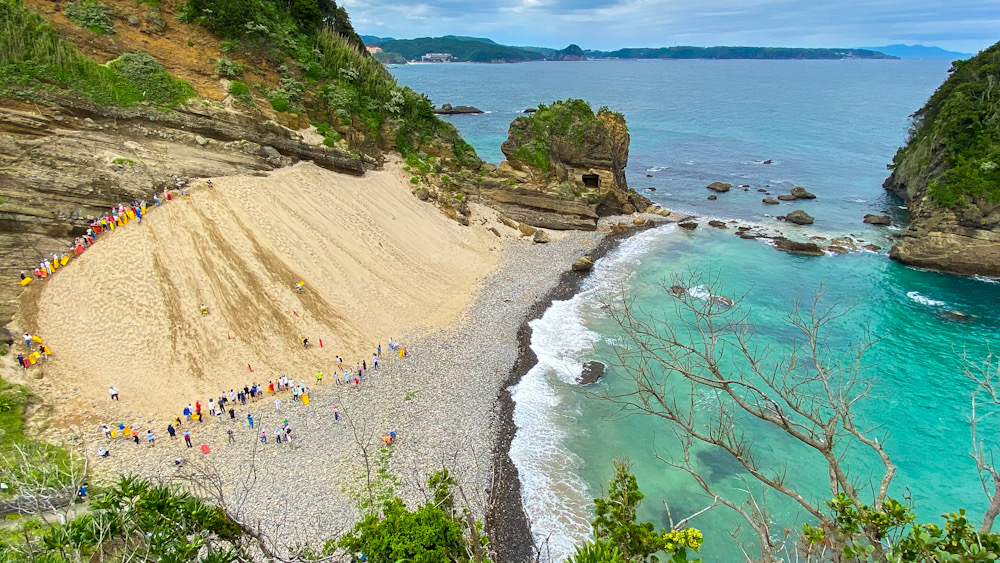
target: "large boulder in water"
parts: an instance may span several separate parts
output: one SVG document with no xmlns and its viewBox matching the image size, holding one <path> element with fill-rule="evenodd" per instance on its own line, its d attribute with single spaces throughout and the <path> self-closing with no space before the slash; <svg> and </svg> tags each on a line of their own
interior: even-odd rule
<svg viewBox="0 0 1000 563">
<path fill-rule="evenodd" d="M 716 192 L 723 193 L 728 192 L 732 188 L 732 184 L 717 181 L 712 183 L 707 186 L 707 189 L 712 190 Z"/>
<path fill-rule="evenodd" d="M 816 198 L 815 194 L 809 192 L 803 187 L 795 187 L 790 191 L 791 195 L 798 199 L 814 199 Z"/>
<path fill-rule="evenodd" d="M 515 119 L 510 125 L 507 139 L 500 147 L 506 158 L 497 169 L 499 180 L 483 181 L 479 192 L 503 213 L 519 221 L 552 229 L 596 229 L 598 217 L 634 212 L 651 206 L 650 200 L 628 188 L 624 171 L 628 161 L 630 137 L 623 115 L 604 109 L 594 113 L 589 104 L 582 100 L 569 99 L 547 106 L 541 105 L 535 113 Z"/>
<path fill-rule="evenodd" d="M 588 361 L 583 364 L 583 369 L 580 377 L 578 383 L 586 385 L 594 383 L 600 380 L 606 369 L 604 364 L 598 361 Z"/>
<path fill-rule="evenodd" d="M 786 221 L 800 225 L 814 224 L 814 218 L 802 210 L 795 210 L 785 215 Z"/>
</svg>

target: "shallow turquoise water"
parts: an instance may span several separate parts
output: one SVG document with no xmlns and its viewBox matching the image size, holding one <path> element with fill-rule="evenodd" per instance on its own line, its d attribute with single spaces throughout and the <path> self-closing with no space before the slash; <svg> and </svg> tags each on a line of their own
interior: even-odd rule
<svg viewBox="0 0 1000 563">
<path fill-rule="evenodd" d="M 599 263 L 584 292 L 570 301 L 556 303 L 534 325 L 532 346 L 541 361 L 514 390 L 519 431 L 510 451 L 525 483 L 523 497 L 537 537 L 551 536 L 557 557 L 587 535 L 588 504 L 611 474 L 611 458 L 629 455 L 646 498 L 645 517 L 664 522 L 663 499 L 679 514 L 694 511 L 708 502 L 689 478 L 654 459 L 677 450 L 671 430 L 650 418 L 616 416 L 612 407 L 571 382 L 586 358 L 609 359 L 610 348 L 619 338 L 597 300 L 623 283 L 649 310 L 673 311 L 672 300 L 655 286 L 673 274 L 697 270 L 717 280 L 723 294 L 744 294 L 760 339 L 782 347 L 796 336 L 781 320 L 798 299 L 809 302 L 822 285 L 826 302 L 854 306 L 829 332 L 831 348 L 842 353 L 859 343 L 866 328 L 878 341 L 867 356 L 873 399 L 862 406 L 864 421 L 886 438 L 886 447 L 899 468 L 891 494 L 910 497 L 924 519 L 964 506 L 977 515 L 985 507 L 968 451 L 969 387 L 956 356 L 981 357 L 1000 334 L 1000 284 L 914 270 L 867 251 L 843 256 L 805 257 L 779 253 L 761 242 L 740 240 L 730 232 L 705 228 L 685 233 L 669 227 L 641 234 Z M 505 65 L 426 65 L 393 69 L 398 78 L 440 103 L 471 104 L 493 113 L 451 118 L 484 158 L 496 162 L 508 124 L 522 108 L 574 95 L 624 112 L 633 135 L 628 178 L 633 188 L 655 187 L 652 198 L 667 207 L 720 217 L 764 222 L 793 208 L 783 204 L 778 211 L 761 206 L 758 186 L 780 192 L 803 184 L 820 197 L 797 204 L 818 219 L 812 228 L 782 227 L 800 236 L 853 234 L 886 246 L 887 232 L 862 225 L 863 214 L 886 211 L 905 221 L 896 201 L 881 189 L 886 164 L 905 137 L 908 117 L 946 76 L 947 62 L 912 61 L 634 61 Z M 824 466 L 809 459 L 781 433 L 759 425 L 750 426 L 760 456 L 787 470 L 787 479 L 818 499 L 826 498 Z M 706 531 L 706 561 L 732 561 L 739 555 L 726 532 L 739 523 L 732 513 L 719 507 L 692 523 Z M 738 467 L 726 456 L 703 450 L 694 460 L 713 484 L 729 490 L 740 487 Z M 771 494 L 777 527 L 801 528 L 802 516 Z M 705 184 L 715 180 L 750 184 L 750 192 L 734 191 L 707 202 Z M 627 387 L 613 372 L 592 391 L 617 391 Z M 867 476 L 872 460 L 847 455 L 853 470 Z M 958 323 L 945 313 L 955 309 L 972 317 Z"/>
</svg>

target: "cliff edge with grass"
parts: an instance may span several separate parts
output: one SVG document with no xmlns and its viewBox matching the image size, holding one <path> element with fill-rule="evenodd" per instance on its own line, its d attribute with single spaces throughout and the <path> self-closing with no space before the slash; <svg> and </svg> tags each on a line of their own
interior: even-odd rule
<svg viewBox="0 0 1000 563">
<path fill-rule="evenodd" d="M 92 218 L 121 202 L 150 198 L 153 192 L 185 185 L 190 179 L 264 172 L 305 160 L 334 171 L 356 175 L 381 167 L 387 153 L 424 162 L 433 156 L 436 166 L 462 171 L 479 169 L 479 160 L 453 127 L 435 116 L 428 98 L 398 84 L 381 63 L 369 56 L 343 8 L 331 0 L 187 0 L 77 0 L 69 3 L 44 0 L 0 0 L 0 279 L 0 326 L 9 320 L 18 291 L 18 272 L 31 269 L 41 258 L 66 251 L 69 241 L 86 231 Z"/>
<path fill-rule="evenodd" d="M 892 173 L 883 186 L 904 199 L 911 213 L 911 221 L 900 242 L 892 248 L 890 256 L 906 264 L 957 274 L 1000 276 L 1000 42 L 968 60 L 954 62 L 949 77 L 914 116 L 908 143 L 897 152 L 890 167 Z"/>
</svg>

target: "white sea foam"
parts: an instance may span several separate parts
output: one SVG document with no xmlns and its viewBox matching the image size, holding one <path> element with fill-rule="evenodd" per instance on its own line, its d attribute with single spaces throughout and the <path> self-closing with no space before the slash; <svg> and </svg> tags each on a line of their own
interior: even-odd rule
<svg viewBox="0 0 1000 563">
<path fill-rule="evenodd" d="M 979 275 L 976 275 L 972 277 L 978 281 L 993 284 L 1000 284 L 1000 278 L 991 277 Z"/>
<path fill-rule="evenodd" d="M 695 164 L 695 161 L 691 160 L 693 161 L 684 161 L 683 164 L 690 166 Z"/>
<path fill-rule="evenodd" d="M 932 298 L 925 296 L 915 291 L 911 291 L 907 293 L 907 297 L 916 302 L 923 305 L 928 306 L 942 306 L 946 304 L 945 302 L 932 299 Z"/>
<path fill-rule="evenodd" d="M 553 562 L 564 561 L 577 543 L 589 537 L 592 495 L 578 473 L 582 460 L 565 445 L 568 429 L 578 414 L 569 411 L 567 391 L 581 373 L 584 357 L 602 337 L 586 327 L 585 320 L 588 315 L 599 314 L 601 296 L 618 289 L 634 270 L 655 242 L 677 228 L 672 225 L 649 230 L 630 238 L 608 256 L 598 261 L 580 293 L 568 300 L 553 302 L 541 317 L 531 322 L 532 334 L 530 345 L 539 361 L 510 391 L 515 402 L 514 419 L 517 430 L 510 447 L 510 455 L 518 470 L 523 504 L 531 522 L 536 541 L 548 540 Z"/>
<path fill-rule="evenodd" d="M 654 167 L 647 168 L 646 171 L 649 172 L 657 172 L 664 171 L 670 168 L 669 166 L 652 166 Z"/>
<path fill-rule="evenodd" d="M 711 294 L 705 286 L 700 285 L 689 288 L 687 291 L 690 296 L 695 299 L 702 300 L 706 300 L 710 298 Z"/>
</svg>

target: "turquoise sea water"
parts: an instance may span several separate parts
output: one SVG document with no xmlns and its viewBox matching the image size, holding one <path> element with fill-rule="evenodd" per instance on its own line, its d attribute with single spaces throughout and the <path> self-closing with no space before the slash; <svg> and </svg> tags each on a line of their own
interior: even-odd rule
<svg viewBox="0 0 1000 563">
<path fill-rule="evenodd" d="M 589 501 L 611 474 L 611 458 L 628 455 L 647 499 L 643 516 L 665 523 L 661 500 L 667 501 L 677 517 L 709 503 L 689 477 L 654 458 L 678 452 L 671 429 L 650 418 L 617 416 L 613 407 L 589 394 L 626 390 L 627 382 L 614 372 L 589 390 L 572 383 L 585 359 L 603 359 L 609 363 L 620 338 L 598 301 L 623 283 L 644 308 L 671 317 L 674 302 L 656 285 L 672 275 L 697 270 L 716 281 L 723 294 L 743 294 L 761 342 L 783 347 L 795 339 L 782 318 L 798 300 L 810 301 L 822 285 L 825 303 L 852 305 L 851 312 L 831 326 L 829 343 L 836 354 L 849 351 L 868 329 L 878 341 L 866 357 L 873 398 L 860 408 L 864 421 L 886 439 L 886 448 L 899 468 L 891 494 L 911 497 L 920 516 L 928 519 L 963 506 L 978 516 L 985 506 L 969 453 L 969 386 L 955 356 L 981 357 L 1000 336 L 1000 284 L 915 270 L 868 251 L 841 256 L 801 257 L 775 251 L 762 242 L 740 240 L 730 232 L 703 228 L 690 232 L 664 227 L 635 236 L 599 263 L 580 296 L 555 304 L 533 326 L 532 346 L 541 361 L 514 389 L 518 430 L 511 452 L 524 484 L 523 499 L 537 537 L 550 536 L 554 555 L 562 556 L 589 533 Z M 771 223 L 768 213 L 781 215 L 794 207 L 784 203 L 777 211 L 760 203 L 759 186 L 778 193 L 803 184 L 819 198 L 794 204 L 817 218 L 810 228 L 781 225 L 786 232 L 803 236 L 852 234 L 886 247 L 886 232 L 861 224 L 863 214 L 888 211 L 900 222 L 906 219 L 898 203 L 881 189 L 888 161 L 905 138 L 909 114 L 920 106 L 946 76 L 947 61 L 897 61 L 623 61 L 505 65 L 420 65 L 392 69 L 400 81 L 428 94 L 436 103 L 471 104 L 493 113 L 450 118 L 486 160 L 498 162 L 508 123 L 524 108 L 566 97 L 580 97 L 625 113 L 632 137 L 628 181 L 633 188 L 656 187 L 649 196 L 663 206 L 715 217 Z M 807 457 L 779 431 L 750 425 L 761 458 L 787 469 L 787 478 L 811 498 L 824 499 L 825 467 Z M 727 532 L 740 522 L 732 512 L 719 507 L 692 522 L 706 533 L 705 561 L 734 561 L 740 556 Z M 739 468 L 724 455 L 701 449 L 693 461 L 713 485 L 731 493 L 742 487 Z M 804 520 L 794 509 L 771 494 L 776 526 L 798 529 Z M 735 190 L 709 202 L 704 185 L 717 180 L 750 185 L 749 192 Z M 852 469 L 868 476 L 872 460 L 848 455 Z M 959 323 L 946 313 L 953 309 L 971 317 Z"/>
</svg>

